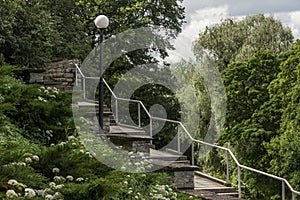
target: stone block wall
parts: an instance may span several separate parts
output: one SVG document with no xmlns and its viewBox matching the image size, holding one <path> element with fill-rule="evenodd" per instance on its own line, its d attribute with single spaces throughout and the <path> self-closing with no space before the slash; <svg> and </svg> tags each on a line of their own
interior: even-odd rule
<svg viewBox="0 0 300 200">
<path fill-rule="evenodd" d="M 76 71 L 75 64 L 80 62 L 77 60 L 61 60 L 63 61 L 54 62 L 48 65 L 45 70 L 43 79 L 44 85 L 50 86 L 53 85 L 59 85 L 61 86 L 63 90 L 72 90 L 73 87 L 75 82 L 75 75 Z"/>
<path fill-rule="evenodd" d="M 179 189 L 193 189 L 194 187 L 194 172 L 192 169 L 191 171 L 187 170 L 184 170 L 180 171 L 174 171 L 172 172 L 173 178 L 173 183 L 174 187 L 178 188 Z"/>
<path fill-rule="evenodd" d="M 63 60 L 61 61 L 53 62 L 47 65 L 46 67 L 42 68 L 25 70 L 22 74 L 19 74 L 20 78 L 22 78 L 25 82 L 30 83 L 35 83 L 42 84 L 46 86 L 58 86 L 60 90 L 66 91 L 70 91 L 72 90 L 75 83 L 76 69 L 75 64 L 79 64 L 79 60 Z"/>
</svg>

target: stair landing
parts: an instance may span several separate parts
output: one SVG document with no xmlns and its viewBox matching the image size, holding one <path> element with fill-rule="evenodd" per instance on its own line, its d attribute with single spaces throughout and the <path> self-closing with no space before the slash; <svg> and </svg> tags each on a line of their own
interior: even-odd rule
<svg viewBox="0 0 300 200">
<path fill-rule="evenodd" d="M 222 180 L 212 177 L 201 172 L 195 171 L 194 178 L 194 180 L 195 186 L 193 190 L 181 190 L 181 191 L 194 196 L 200 197 L 206 200 L 243 200 L 240 198 L 238 198 L 238 194 L 235 188 L 233 187 L 229 184 Z"/>
</svg>

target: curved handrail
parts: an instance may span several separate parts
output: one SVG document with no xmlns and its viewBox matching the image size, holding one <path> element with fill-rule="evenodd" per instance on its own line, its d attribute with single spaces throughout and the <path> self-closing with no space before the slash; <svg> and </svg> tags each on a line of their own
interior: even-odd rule
<svg viewBox="0 0 300 200">
<path fill-rule="evenodd" d="M 220 149 L 226 152 L 227 156 L 229 152 L 229 154 L 234 161 L 237 166 L 238 170 L 238 186 L 239 198 L 243 197 L 242 196 L 241 189 L 241 168 L 256 173 L 281 181 L 282 181 L 282 199 L 285 200 L 285 185 L 289 188 L 292 193 L 292 200 L 295 200 L 295 195 L 300 195 L 300 191 L 298 191 L 294 190 L 287 180 L 281 177 L 268 173 L 249 167 L 241 164 L 233 153 L 229 148 L 224 147 L 213 144 L 198 140 L 194 139 L 192 136 L 181 122 L 175 120 L 171 120 L 157 117 L 153 117 L 146 108 L 142 101 L 117 97 L 116 95 L 105 80 L 103 80 L 105 85 L 116 100 L 138 103 L 139 107 L 140 105 L 146 113 L 150 119 L 150 124 L 152 119 L 153 120 L 157 120 L 174 123 L 179 124 L 189 138 L 192 142 L 193 146 L 193 143 L 197 143 L 208 146 L 214 148 Z M 97 77 L 85 77 L 84 75 L 77 64 L 75 64 L 76 68 L 83 79 L 100 79 Z M 229 181 L 229 171 L 228 156 L 227 158 L 227 180 L 225 181 Z M 194 164 L 194 156 L 192 156 L 192 164 Z M 150 126 L 150 134 L 152 137 L 152 131 Z M 194 148 L 192 148 L 192 155 L 194 155 Z M 139 112 L 139 116 L 140 118 L 140 114 Z"/>
</svg>

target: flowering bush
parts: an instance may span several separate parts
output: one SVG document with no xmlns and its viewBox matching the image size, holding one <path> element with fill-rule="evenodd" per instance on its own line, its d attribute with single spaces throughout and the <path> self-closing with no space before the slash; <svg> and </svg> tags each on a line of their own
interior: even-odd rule
<svg viewBox="0 0 300 200">
<path fill-rule="evenodd" d="M 173 189 L 168 185 L 160 185 L 156 184 L 150 191 L 150 195 L 149 193 L 150 199 L 154 199 L 171 200 L 176 200 L 177 198 L 177 193 L 173 191 Z"/>
<path fill-rule="evenodd" d="M 8 122 L 13 124 L 21 129 L 21 134 L 27 138 L 35 142 L 39 142 L 43 144 L 49 144 L 52 142 L 56 143 L 61 140 L 65 140 L 70 131 L 74 130 L 74 127 L 72 119 L 71 102 L 71 94 L 59 92 L 57 88 L 46 88 L 39 85 L 26 85 L 21 81 L 14 78 L 10 75 L 15 68 L 10 66 L 5 66 L 0 68 L 0 103 L 5 105 L 4 115 L 10 121 Z M 1 107 L 0 109 L 0 117 L 1 115 Z"/>
<path fill-rule="evenodd" d="M 153 199 L 159 197 L 171 199 L 177 197 L 170 185 L 167 174 L 160 173 L 142 174 L 128 174 L 116 171 L 104 165 L 94 158 L 95 153 L 104 153 L 108 159 L 114 157 L 111 151 L 100 147 L 95 142 L 95 152 L 86 151 L 82 142 L 94 143 L 87 137 L 85 142 L 78 140 L 72 123 L 70 106 L 71 98 L 66 94 L 58 92 L 56 88 L 46 88 L 34 85 L 27 85 L 9 75 L 10 69 L 6 67 L 0 67 L 0 199 L 19 199 L 24 200 L 28 199 L 39 200 L 71 200 L 126 199 Z M 140 153 L 135 154 L 131 152 L 126 156 L 135 156 L 137 161 L 132 163 L 123 163 L 124 170 L 132 165 L 139 166 L 140 172 L 150 166 L 144 154 Z M 118 158 L 113 158 L 118 165 Z"/>
</svg>

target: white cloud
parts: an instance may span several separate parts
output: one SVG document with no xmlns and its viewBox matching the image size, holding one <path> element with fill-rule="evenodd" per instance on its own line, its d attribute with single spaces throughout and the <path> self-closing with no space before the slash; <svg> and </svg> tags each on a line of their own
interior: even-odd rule
<svg viewBox="0 0 300 200">
<path fill-rule="evenodd" d="M 300 11 L 296 11 L 294 12 L 290 12 L 276 13 L 275 12 L 274 17 L 279 20 L 286 26 L 290 27 L 295 38 L 296 39 L 300 39 Z"/>
<path fill-rule="evenodd" d="M 296 11 L 298 12 L 292 12 L 289 14 L 290 16 L 291 21 L 288 24 L 291 28 L 296 39 L 300 39 L 300 11 Z"/>
<path fill-rule="evenodd" d="M 172 63 L 180 61 L 182 58 L 186 60 L 190 59 L 194 59 L 192 49 L 193 43 L 197 38 L 200 32 L 204 31 L 206 26 L 210 26 L 221 23 L 222 20 L 229 17 L 233 17 L 237 19 L 241 19 L 247 15 L 231 15 L 230 6 L 225 4 L 222 6 L 201 8 L 191 13 L 189 13 L 189 17 L 187 19 L 187 24 L 184 26 L 182 31 L 177 38 L 173 43 L 175 47 L 175 51 L 169 51 L 169 58 L 166 60 Z M 290 27 L 296 39 L 300 39 L 300 11 L 293 11 L 289 12 L 277 12 L 273 13 L 274 17 L 279 20 L 285 25 Z M 263 12 L 268 16 L 271 12 Z"/>
<path fill-rule="evenodd" d="M 198 36 L 201 31 L 204 31 L 206 26 L 211 26 L 215 24 L 220 23 L 222 19 L 229 17 L 228 7 L 226 6 L 221 6 L 219 7 L 214 7 L 202 9 L 197 10 L 196 12 L 191 15 L 190 19 L 184 27 L 182 31 L 174 42 L 174 45 L 176 50 L 169 52 L 170 56 L 171 57 L 167 60 L 170 62 L 176 62 L 180 60 L 182 59 L 180 58 L 189 59 L 189 58 L 193 59 L 192 46 L 193 42 L 197 39 Z"/>
<path fill-rule="evenodd" d="M 207 7 L 215 7 L 219 6 L 228 5 L 230 15 L 236 16 L 237 15 L 245 15 L 261 13 L 270 13 L 287 12 L 298 11 L 300 7 L 300 0 L 183 0 L 183 4 L 186 8 L 187 14 L 189 19 L 190 14 L 195 12 L 196 10 Z"/>
</svg>

